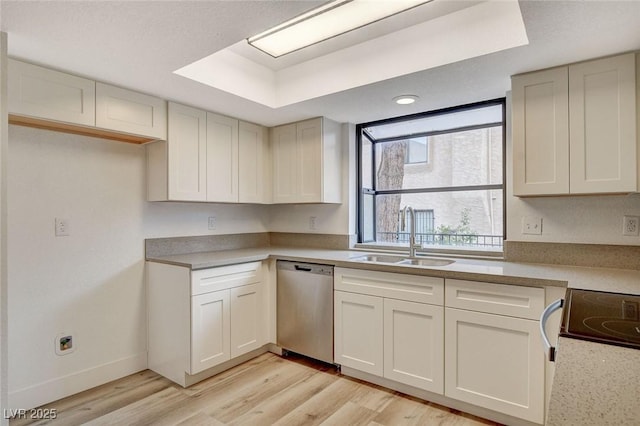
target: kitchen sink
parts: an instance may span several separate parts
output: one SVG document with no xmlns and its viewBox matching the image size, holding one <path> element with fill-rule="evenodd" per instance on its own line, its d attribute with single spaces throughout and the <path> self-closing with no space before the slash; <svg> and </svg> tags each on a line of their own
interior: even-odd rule
<svg viewBox="0 0 640 426">
<path fill-rule="evenodd" d="M 361 262 L 384 263 L 404 265 L 423 266 L 445 266 L 454 262 L 453 260 L 428 258 L 412 258 L 390 255 L 378 255 L 370 254 L 351 258 L 351 260 Z"/>
<path fill-rule="evenodd" d="M 386 255 L 366 255 L 352 258 L 350 260 L 363 262 L 386 263 L 391 263 L 393 264 L 398 263 L 406 259 L 406 258 L 400 256 Z"/>
<path fill-rule="evenodd" d="M 421 258 L 409 258 L 403 260 L 397 263 L 402 264 L 420 266 L 445 266 L 450 264 L 454 262 L 453 260 L 443 259 Z"/>
</svg>

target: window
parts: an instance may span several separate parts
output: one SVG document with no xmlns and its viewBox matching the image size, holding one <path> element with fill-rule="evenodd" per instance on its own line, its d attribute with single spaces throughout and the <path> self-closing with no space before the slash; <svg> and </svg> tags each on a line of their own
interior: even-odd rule
<svg viewBox="0 0 640 426">
<path fill-rule="evenodd" d="M 428 162 L 428 141 L 426 136 L 421 138 L 415 138 L 407 140 L 407 144 L 405 158 L 405 164 L 419 163 L 424 163 Z"/>
<path fill-rule="evenodd" d="M 505 99 L 499 99 L 479 103 L 357 125 L 359 161 L 358 229 L 359 243 L 372 243 L 386 245 L 406 245 L 409 240 L 410 223 L 406 220 L 402 228 L 401 211 L 407 206 L 414 207 L 416 223 L 416 239 L 427 249 L 441 249 L 502 251 L 504 230 L 504 157 L 505 135 Z"/>
</svg>

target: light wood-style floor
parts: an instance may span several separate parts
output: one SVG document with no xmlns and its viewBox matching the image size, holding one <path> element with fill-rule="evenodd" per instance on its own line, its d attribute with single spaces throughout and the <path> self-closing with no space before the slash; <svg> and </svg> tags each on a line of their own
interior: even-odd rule
<svg viewBox="0 0 640 426">
<path fill-rule="evenodd" d="M 382 425 L 453 425 L 457 426 L 496 425 L 492 422 L 363 382 L 342 376 L 333 367 L 294 355 L 284 358 L 268 353 L 246 363 L 185 389 L 148 370 L 115 381 L 52 403 L 43 407 L 57 410 L 57 419 L 41 421 L 15 419 L 10 421 L 11 426 L 31 424 L 65 425 L 246 425 Z"/>
</svg>

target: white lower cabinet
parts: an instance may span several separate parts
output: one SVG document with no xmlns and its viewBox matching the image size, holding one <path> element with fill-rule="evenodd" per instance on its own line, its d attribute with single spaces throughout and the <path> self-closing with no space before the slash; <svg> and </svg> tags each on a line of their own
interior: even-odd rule
<svg viewBox="0 0 640 426">
<path fill-rule="evenodd" d="M 462 410 L 508 424 L 525 421 L 543 425 L 545 408 L 545 358 L 540 339 L 538 319 L 545 305 L 545 288 L 540 288 L 380 272 L 336 267 L 334 272 L 335 318 L 335 363 L 342 365 L 345 374 L 367 380 Z"/>
<path fill-rule="evenodd" d="M 540 424 L 544 422 L 545 369 L 544 352 L 540 339 L 538 319 L 544 304 L 544 289 L 456 280 L 446 280 L 445 337 L 445 396 L 486 408 L 505 414 Z"/>
<path fill-rule="evenodd" d="M 191 304 L 191 362 L 189 373 L 194 374 L 215 366 L 231 358 L 230 343 L 230 299 L 228 290 L 220 291 L 193 296 Z"/>
<path fill-rule="evenodd" d="M 335 268 L 334 276 L 335 282 L 335 360 L 337 364 L 432 392 L 442 393 L 444 388 L 443 375 L 444 368 L 443 329 L 443 306 L 409 301 L 419 299 L 442 304 L 444 295 L 443 280 L 438 278 L 340 268 Z"/>
<path fill-rule="evenodd" d="M 445 349 L 446 355 L 445 370 L 445 395 L 463 401 L 538 423 L 543 423 L 544 407 L 544 354 L 539 344 L 538 322 L 531 320 L 446 308 L 445 315 Z"/>
<path fill-rule="evenodd" d="M 148 368 L 185 387 L 205 378 L 207 370 L 261 348 L 267 341 L 266 297 L 263 287 L 263 271 L 261 262 L 256 262 L 192 271 L 185 267 L 147 262 L 147 285 L 149 332 L 148 353 Z"/>
<path fill-rule="evenodd" d="M 338 364 L 379 376 L 383 376 L 383 298 L 372 296 L 339 291 L 335 291 L 334 296 L 335 329 L 334 336 L 334 361 Z"/>
<path fill-rule="evenodd" d="M 422 389 L 437 393 L 443 393 L 444 373 L 443 369 L 444 361 L 444 355 L 442 343 L 444 339 L 443 320 L 443 307 L 392 299 L 384 299 L 384 377 Z"/>
<path fill-rule="evenodd" d="M 263 330 L 265 321 L 265 314 L 262 291 L 262 284 L 257 284 L 241 286 L 230 290 L 230 318 L 229 322 L 231 327 L 230 346 L 230 356 L 233 358 L 259 348 L 264 342 Z"/>
</svg>

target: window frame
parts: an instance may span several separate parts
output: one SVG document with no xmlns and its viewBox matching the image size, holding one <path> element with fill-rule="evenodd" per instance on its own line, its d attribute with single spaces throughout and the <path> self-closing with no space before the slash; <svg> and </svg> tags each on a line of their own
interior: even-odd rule
<svg viewBox="0 0 640 426">
<path fill-rule="evenodd" d="M 502 240 L 506 240 L 507 225 L 506 204 L 507 185 L 506 174 L 506 142 L 507 124 L 506 97 L 494 99 L 401 116 L 357 124 L 356 129 L 356 145 L 357 161 L 356 174 L 357 194 L 356 198 L 357 238 L 357 244 L 377 244 L 376 216 L 376 195 L 408 194 L 415 193 L 444 192 L 480 190 L 502 190 L 503 223 Z M 449 187 L 417 188 L 393 190 L 376 190 L 376 153 L 375 144 L 397 140 L 405 140 L 409 138 L 426 136 L 428 145 L 428 137 L 438 135 L 493 127 L 502 126 L 502 184 L 493 184 Z M 381 125 L 483 108 L 490 106 L 501 106 L 502 112 L 501 122 L 486 123 L 479 125 L 465 126 L 439 131 L 423 132 L 393 137 L 376 139 L 367 133 L 365 129 L 372 126 Z M 371 157 L 371 188 L 363 188 L 362 139 L 364 135 L 372 144 Z M 364 211 L 364 200 L 366 195 L 371 195 L 373 199 L 373 210 L 372 214 L 373 230 L 373 240 L 364 242 L 364 228 L 365 224 Z M 464 250 L 459 247 L 442 247 L 443 252 L 456 252 L 465 253 L 469 250 Z M 441 250 L 429 246 L 429 251 L 437 252 Z M 379 244 L 380 247 L 393 247 L 388 245 Z M 503 253 L 497 251 L 491 253 Z"/>
<path fill-rule="evenodd" d="M 430 145 L 429 136 L 424 136 L 420 137 L 413 137 L 405 140 L 408 142 L 407 147 L 407 151 L 405 156 L 404 165 L 425 164 L 429 164 L 430 160 L 430 152 L 429 154 Z M 425 161 L 411 161 L 411 155 L 412 147 L 411 142 L 419 138 L 424 138 L 424 142 L 425 156 L 426 157 Z M 380 141 L 378 140 L 375 142 L 377 143 Z"/>
</svg>

